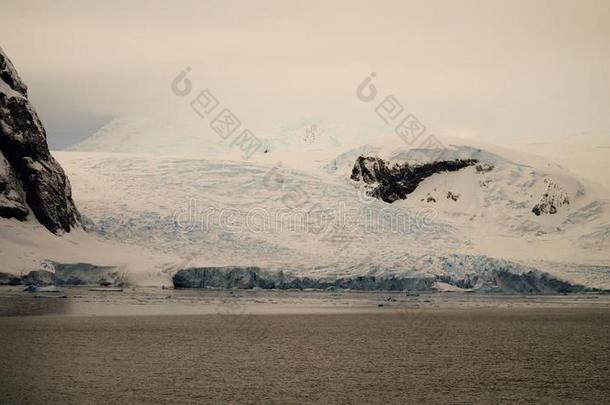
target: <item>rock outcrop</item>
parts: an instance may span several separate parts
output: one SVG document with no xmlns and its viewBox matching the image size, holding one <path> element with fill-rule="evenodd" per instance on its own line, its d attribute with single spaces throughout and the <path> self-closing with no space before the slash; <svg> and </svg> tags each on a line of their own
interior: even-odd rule
<svg viewBox="0 0 610 405">
<path fill-rule="evenodd" d="M 68 232 L 79 223 L 79 214 L 72 199 L 70 184 L 62 168 L 50 154 L 46 139 L 45 129 L 28 99 L 27 87 L 20 78 L 9 59 L 0 48 L 0 216 L 25 220 L 30 210 L 42 225 L 54 233 Z"/>
<path fill-rule="evenodd" d="M 26 219 L 29 211 L 25 202 L 25 191 L 24 191 L 20 180 L 0 150 L 0 217 L 9 218 L 15 218 L 22 221 Z"/>
<path fill-rule="evenodd" d="M 544 182 L 546 186 L 545 191 L 542 195 L 539 202 L 532 208 L 532 212 L 537 216 L 544 214 L 556 214 L 560 208 L 570 203 L 566 192 L 558 185 L 550 179 L 545 179 Z"/>
<path fill-rule="evenodd" d="M 351 179 L 355 181 L 361 181 L 371 186 L 367 192 L 371 196 L 382 200 L 389 203 L 392 203 L 400 199 L 406 199 L 408 194 L 412 193 L 424 179 L 431 176 L 436 173 L 456 171 L 469 166 L 475 165 L 479 162 L 474 159 L 459 159 L 443 161 L 439 161 L 417 165 L 410 165 L 409 163 L 395 164 L 389 168 L 384 160 L 378 157 L 364 156 L 359 156 L 356 161 L 352 170 Z"/>
</svg>

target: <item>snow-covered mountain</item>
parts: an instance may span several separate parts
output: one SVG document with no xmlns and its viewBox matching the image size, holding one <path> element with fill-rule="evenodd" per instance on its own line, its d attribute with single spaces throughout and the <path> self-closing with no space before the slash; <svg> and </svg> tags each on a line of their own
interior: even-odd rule
<svg viewBox="0 0 610 405">
<path fill-rule="evenodd" d="M 240 154 L 232 143 L 233 138 L 221 138 L 210 126 L 213 116 L 204 119 L 194 113 L 187 103 L 181 113 L 163 112 L 154 117 L 137 115 L 116 117 L 88 138 L 70 147 L 71 151 L 121 153 L 215 159 L 220 157 L 239 160 Z M 383 134 L 383 127 L 351 124 L 339 124 L 326 118 L 317 117 L 302 120 L 291 125 L 284 125 L 272 131 L 260 133 L 253 129 L 254 133 L 265 146 L 263 150 L 303 153 L 307 153 L 307 161 L 311 161 L 314 156 L 331 157 L 348 149 L 376 138 Z M 247 126 L 244 121 L 237 131 Z"/>
<path fill-rule="evenodd" d="M 138 117 L 132 117 L 126 118 L 122 117 L 113 119 L 88 138 L 68 148 L 75 151 L 95 152 L 130 153 L 158 155 L 172 155 L 196 157 L 203 154 L 207 156 L 216 156 L 226 148 L 219 137 L 205 136 L 210 130 L 207 126 L 191 122 L 181 122 L 177 123 L 160 117 L 154 119 Z"/>
<path fill-rule="evenodd" d="M 524 142 L 510 145 L 510 147 L 543 156 L 552 161 L 565 167 L 569 168 L 577 174 L 602 185 L 606 188 L 610 190 L 610 179 L 607 175 L 610 158 L 610 134 L 580 134 L 576 135 L 552 140 L 533 142 Z"/>
<path fill-rule="evenodd" d="M 370 135 L 370 130 L 307 123 L 286 129 L 283 137 L 261 138 L 265 146 L 245 159 L 239 145 L 208 132 L 198 132 L 202 123 L 117 119 L 69 151 L 54 153 L 71 180 L 74 197 L 82 215 L 81 223 L 88 232 L 78 229 L 60 238 L 45 231 L 39 222 L 53 230 L 69 230 L 72 223 L 47 221 L 35 211 L 37 220 L 27 217 L 23 179 L 34 179 L 33 184 L 52 184 L 44 201 L 58 200 L 58 204 L 42 204 L 52 213 L 64 213 L 75 221 L 78 215 L 71 201 L 69 183 L 46 149 L 33 148 L 35 159 L 25 160 L 24 173 L 51 173 L 52 183 L 44 182 L 45 176 L 14 175 L 15 164 L 1 164 L 3 209 L 17 213 L 15 204 L 22 202 L 24 215 L 8 215 L 15 219 L 1 219 L 0 256 L 5 272 L 18 273 L 36 269 L 45 261 L 115 266 L 139 283 L 167 282 L 176 271 L 187 267 L 238 269 L 256 268 L 320 280 L 360 276 L 379 277 L 402 277 L 399 286 L 417 280 L 441 279 L 458 287 L 471 286 L 476 278 L 482 287 L 506 282 L 505 274 L 522 275 L 528 286 L 546 278 L 530 277 L 532 271 L 547 271 L 554 277 L 596 288 L 610 288 L 610 194 L 601 186 L 578 177 L 561 166 L 534 155 L 461 139 L 441 138 L 436 148 L 407 146 L 398 136 Z M 7 160 L 15 158 L 20 133 L 7 126 L 3 115 L 3 140 L 14 142 L 2 150 Z M 3 99 L 20 101 L 26 95 L 16 86 L 3 85 Z M 34 126 L 44 141 L 44 130 L 37 119 Z"/>
<path fill-rule="evenodd" d="M 445 139 L 442 160 L 469 159 L 478 162 L 455 171 L 441 171 L 425 177 L 407 197 L 390 204 L 370 195 L 370 185 L 350 178 L 359 156 L 374 156 L 391 165 L 406 163 L 417 166 L 440 158 L 437 150 L 407 148 L 397 137 L 345 151 L 332 157 L 313 153 L 310 159 L 279 150 L 257 156 L 250 161 L 188 158 L 104 153 L 60 152 L 58 157 L 73 180 L 76 199 L 84 215 L 94 223 L 93 228 L 106 238 L 142 246 L 182 258 L 182 266 L 256 266 L 321 277 L 372 274 L 380 275 L 397 274 L 419 276 L 446 274 L 463 277 L 472 272 L 508 267 L 525 271 L 534 268 L 570 281 L 603 288 L 610 286 L 610 202 L 607 190 L 579 178 L 563 168 L 538 157 L 488 145 L 473 145 L 471 141 Z"/>
</svg>

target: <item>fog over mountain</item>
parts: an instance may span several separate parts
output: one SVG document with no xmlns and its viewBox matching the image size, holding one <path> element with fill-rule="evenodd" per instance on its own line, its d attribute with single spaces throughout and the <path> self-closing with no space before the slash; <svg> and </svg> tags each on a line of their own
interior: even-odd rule
<svg viewBox="0 0 610 405">
<path fill-rule="evenodd" d="M 382 95 L 394 95 L 436 135 L 475 138 L 502 144 L 550 141 L 580 135 L 603 137 L 606 147 L 610 134 L 610 78 L 607 74 L 610 66 L 610 5 L 604 1 L 557 1 L 553 0 L 445 3 L 385 1 L 374 3 L 355 1 L 324 2 L 316 1 L 289 5 L 282 1 L 247 2 L 185 1 L 170 4 L 160 1 L 55 2 L 10 0 L 3 2 L 0 24 L 1 43 L 31 88 L 31 97 L 49 131 L 49 144 L 60 149 L 85 139 L 114 117 L 123 119 L 137 113 L 148 118 L 161 117 L 181 124 L 191 112 L 170 93 L 169 82 L 188 65 L 196 88 L 208 88 L 259 136 L 281 139 L 287 128 L 298 126 L 304 118 L 357 128 L 378 125 L 372 110 L 354 97 L 355 88 L 371 71 L 377 73 L 376 84 Z M 207 125 L 201 125 L 200 132 L 209 132 Z"/>
</svg>

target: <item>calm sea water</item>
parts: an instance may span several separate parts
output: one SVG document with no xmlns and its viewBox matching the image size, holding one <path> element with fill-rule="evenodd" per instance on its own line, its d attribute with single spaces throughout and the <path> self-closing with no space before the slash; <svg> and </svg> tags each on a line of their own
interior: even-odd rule
<svg viewBox="0 0 610 405">
<path fill-rule="evenodd" d="M 367 295 L 356 311 L 320 311 L 322 301 L 328 307 L 352 298 L 314 295 L 316 306 L 297 293 L 288 302 L 319 310 L 294 313 L 266 310 L 253 315 L 236 305 L 230 309 L 216 306 L 213 314 L 129 315 L 70 315 L 66 308 L 54 309 L 55 315 L 0 317 L 0 342 L 4 351 L 0 357 L 0 402 L 4 404 L 109 403 L 174 404 L 179 403 L 466 403 L 610 403 L 610 312 L 605 304 L 581 305 L 559 300 L 552 305 L 517 305 L 519 298 L 476 302 L 477 298 L 470 298 L 470 305 L 438 305 L 448 297 L 397 297 L 387 302 L 387 296 Z M 106 298 L 106 306 L 125 298 Z M 392 308 L 395 299 L 409 303 Z M 230 293 L 219 293 L 208 304 Z M 105 307 L 100 297 L 94 307 Z M 264 294 L 255 299 L 267 303 Z M 4 308 L 9 300 L 4 295 Z"/>
</svg>

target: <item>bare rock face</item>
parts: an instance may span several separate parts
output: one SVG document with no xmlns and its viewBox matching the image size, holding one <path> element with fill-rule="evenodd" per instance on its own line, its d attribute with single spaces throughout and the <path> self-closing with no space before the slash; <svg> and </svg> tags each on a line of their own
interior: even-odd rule
<svg viewBox="0 0 610 405">
<path fill-rule="evenodd" d="M 0 154 L 0 216 L 25 220 L 30 209 L 41 224 L 54 233 L 68 232 L 79 223 L 79 214 L 72 199 L 70 184 L 62 168 L 49 152 L 45 130 L 27 96 L 27 87 L 22 81 L 7 56 L 0 50 Z"/>
<path fill-rule="evenodd" d="M 0 151 L 0 217 L 11 218 L 16 218 L 19 220 L 23 220 L 26 218 L 29 211 L 25 203 L 25 192 L 16 174 L 2 153 Z"/>
<path fill-rule="evenodd" d="M 379 183 L 390 175 L 390 172 L 386 165 L 384 160 L 378 157 L 366 156 L 359 156 L 356 161 L 352 170 L 351 179 L 355 181 L 362 181 L 367 184 Z"/>
<path fill-rule="evenodd" d="M 560 208 L 570 203 L 566 192 L 558 185 L 550 179 L 545 179 L 546 189 L 541 197 L 539 202 L 532 208 L 532 212 L 537 216 L 544 214 L 556 214 Z"/>
<path fill-rule="evenodd" d="M 408 194 L 412 193 L 424 179 L 431 176 L 436 173 L 456 171 L 469 166 L 475 165 L 479 162 L 474 159 L 459 159 L 443 161 L 438 161 L 417 165 L 411 165 L 407 163 L 399 164 L 395 164 L 389 168 L 384 160 L 378 157 L 371 157 L 359 156 L 356 161 L 352 170 L 351 179 L 355 181 L 362 181 L 366 184 L 371 186 L 368 192 L 371 196 L 390 203 L 400 199 L 406 199 Z"/>
</svg>

